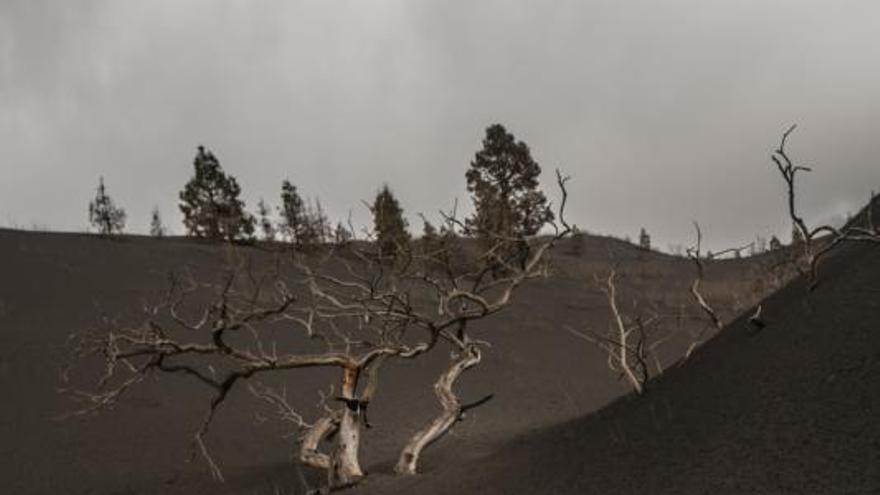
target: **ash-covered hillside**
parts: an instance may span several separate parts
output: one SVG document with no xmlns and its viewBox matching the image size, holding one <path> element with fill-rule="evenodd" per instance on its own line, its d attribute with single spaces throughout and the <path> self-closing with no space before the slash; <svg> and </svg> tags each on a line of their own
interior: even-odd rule
<svg viewBox="0 0 880 495">
<path fill-rule="evenodd" d="M 244 388 L 235 391 L 219 412 L 206 439 L 228 482 L 219 485 L 212 481 L 201 458 L 193 456 L 192 436 L 203 415 L 208 393 L 188 376 L 155 376 L 140 384 L 114 409 L 94 416 L 57 419 L 78 406 L 58 389 L 66 386 L 58 377 L 71 358 L 68 345 L 70 334 L 112 323 L 137 323 L 144 302 L 157 298 L 168 285 L 168 273 L 186 271 L 203 280 L 218 276 L 230 254 L 230 247 L 180 238 L 119 237 L 111 240 L 90 235 L 38 233 L 0 230 L 0 341 L 4 350 L 0 363 L 0 381 L 10 393 L 6 407 L 0 408 L 1 448 L 6 461 L 0 469 L 0 484 L 13 493 L 274 493 L 276 487 L 292 493 L 320 482 L 320 476 L 291 462 L 294 441 L 286 424 L 259 420 L 269 416 Z M 480 366 L 462 377 L 458 388 L 464 402 L 493 394 L 491 401 L 469 412 L 450 435 L 425 451 L 418 480 L 436 479 L 438 470 L 469 466 L 495 452 L 501 442 L 583 417 L 630 390 L 608 367 L 604 353 L 565 329 L 601 329 L 610 323 L 608 300 L 595 281 L 613 267 L 618 271 L 621 307 L 630 317 L 647 310 L 661 314 L 699 314 L 688 290 L 695 273 L 689 260 L 647 251 L 619 240 L 583 235 L 561 242 L 553 251 L 550 276 L 525 283 L 508 309 L 475 325 L 472 334 L 492 342 Z M 378 480 L 389 474 L 405 440 L 439 410 L 431 387 L 448 360 L 450 350 L 441 350 L 414 362 L 391 362 L 383 372 L 381 390 L 372 404 L 362 454 L 364 467 Z M 730 320 L 775 287 L 767 275 L 768 257 L 708 262 L 702 292 L 725 320 Z M 672 367 L 693 338 L 709 338 L 699 317 L 669 318 L 663 330 L 673 336 L 657 348 L 658 367 Z M 327 377 L 323 371 L 295 371 L 282 377 L 287 390 L 306 411 L 315 411 Z M 238 246 L 235 254 L 267 265 L 276 256 L 264 248 Z"/>
<path fill-rule="evenodd" d="M 792 493 L 863 494 L 880 492 L 880 331 L 880 247 L 875 242 L 845 244 L 821 265 L 818 283 L 812 292 L 803 277 L 762 301 L 761 326 L 750 323 L 748 313 L 736 319 L 681 366 L 670 369 L 655 381 L 645 396 L 620 398 L 609 406 L 574 419 L 502 440 L 478 455 L 454 462 L 455 450 L 444 448 L 450 459 L 423 476 L 406 480 L 380 480 L 360 493 L 488 493 L 573 494 L 596 493 L 635 494 L 655 493 L 770 494 Z M 864 211 L 853 222 L 864 222 Z"/>
</svg>

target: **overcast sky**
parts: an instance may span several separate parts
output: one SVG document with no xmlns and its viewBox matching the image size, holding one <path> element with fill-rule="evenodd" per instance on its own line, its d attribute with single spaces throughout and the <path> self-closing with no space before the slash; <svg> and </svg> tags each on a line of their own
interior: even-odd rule
<svg viewBox="0 0 880 495">
<path fill-rule="evenodd" d="M 419 231 L 418 213 L 450 207 L 455 197 L 469 204 L 463 176 L 489 124 L 499 122 L 528 144 L 544 170 L 543 185 L 555 198 L 551 172 L 558 166 L 572 176 L 569 220 L 590 231 L 635 236 L 644 225 L 660 247 L 691 242 L 691 219 L 700 220 L 711 247 L 739 243 L 789 229 L 784 210 L 783 183 L 768 158 L 784 129 L 793 122 L 800 126 L 789 142 L 792 156 L 816 168 L 802 179 L 799 204 L 809 220 L 824 220 L 852 210 L 880 185 L 880 2 L 839 0 L 441 1 L 244 1 L 198 0 L 88 1 L 0 0 L 0 225 L 71 230 L 87 229 L 87 205 L 102 174 L 112 197 L 128 211 L 128 232 L 147 232 L 151 208 L 156 204 L 174 232 L 183 233 L 176 195 L 191 175 L 196 145 L 206 144 L 241 184 L 249 209 L 262 197 L 277 206 L 281 181 L 288 177 L 307 196 L 319 197 L 333 219 L 345 218 L 351 208 L 359 224 L 368 219 L 360 200 L 371 198 L 384 181 L 390 185 Z"/>
</svg>

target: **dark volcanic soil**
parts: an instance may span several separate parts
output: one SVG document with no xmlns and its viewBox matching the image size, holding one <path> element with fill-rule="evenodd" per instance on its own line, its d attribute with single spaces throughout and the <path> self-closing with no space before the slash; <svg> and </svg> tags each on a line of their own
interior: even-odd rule
<svg viewBox="0 0 880 495">
<path fill-rule="evenodd" d="M 822 283 L 808 295 L 802 282 L 794 283 L 763 302 L 766 327 L 759 331 L 740 318 L 702 348 L 687 363 L 664 374 L 645 397 L 622 399 L 596 413 L 495 443 L 486 455 L 455 454 L 448 443 L 438 455 L 450 459 L 422 476 L 404 481 L 374 478 L 358 493 L 605 494 L 880 494 L 880 246 L 851 247 L 821 268 Z"/>
<path fill-rule="evenodd" d="M 404 439 L 429 420 L 438 409 L 430 387 L 449 355 L 441 350 L 420 361 L 385 366 L 380 392 L 372 406 L 363 451 L 363 464 L 372 474 L 358 492 L 373 493 L 621 493 L 749 491 L 751 487 L 819 493 L 826 487 L 878 487 L 877 426 L 868 420 L 877 413 L 878 342 L 876 328 L 880 266 L 875 252 L 856 251 L 838 259 L 820 290 L 805 299 L 803 288 L 789 288 L 764 305 L 768 328 L 751 336 L 739 321 L 684 366 L 667 373 L 646 398 L 621 400 L 597 415 L 583 417 L 627 391 L 608 370 L 602 353 L 563 330 L 563 325 L 600 327 L 608 323 L 607 304 L 591 279 L 609 269 L 609 252 L 620 265 L 622 298 L 669 313 L 691 303 L 686 290 L 694 271 L 685 260 L 642 251 L 614 239 L 588 237 L 559 246 L 554 256 L 555 275 L 522 288 L 510 309 L 480 324 L 475 333 L 494 343 L 482 364 L 464 377 L 460 389 L 465 402 L 494 392 L 496 398 L 475 411 L 423 457 L 423 475 L 403 481 L 388 475 Z M 304 478 L 315 478 L 290 462 L 291 443 L 277 423 L 254 424 L 256 406 L 246 392 L 238 390 L 218 415 L 207 440 L 229 482 L 220 486 L 212 481 L 200 457 L 189 463 L 192 434 L 204 411 L 209 393 L 187 377 L 171 376 L 145 382 L 116 409 L 91 418 L 55 420 L 76 406 L 59 392 L 58 370 L 68 359 L 65 343 L 70 333 L 99 325 L 103 317 L 133 322 L 143 299 L 154 297 L 165 287 L 167 272 L 189 266 L 198 276 L 211 277 L 223 263 L 226 248 L 188 240 L 127 237 L 115 241 L 77 234 L 43 234 L 0 230 L 0 387 L 7 391 L 0 412 L 0 492 L 17 494 L 256 493 L 301 493 Z M 713 261 L 707 272 L 705 295 L 727 319 L 748 308 L 769 286 L 763 278 L 768 259 Z M 297 372 L 284 379 L 300 405 L 313 407 L 328 377 L 321 372 Z M 681 338 L 664 350 L 667 363 L 681 350 Z M 241 248 L 258 259 L 266 254 Z M 840 464 L 832 474 L 822 470 Z"/>
</svg>

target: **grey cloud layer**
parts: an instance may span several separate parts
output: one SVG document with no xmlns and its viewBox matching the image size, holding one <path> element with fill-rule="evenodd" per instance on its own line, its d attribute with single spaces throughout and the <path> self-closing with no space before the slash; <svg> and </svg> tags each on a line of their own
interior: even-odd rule
<svg viewBox="0 0 880 495">
<path fill-rule="evenodd" d="M 388 181 L 409 213 L 435 211 L 465 197 L 463 174 L 487 124 L 500 121 L 525 140 L 547 172 L 558 166 L 573 174 L 571 218 L 588 230 L 634 235 L 643 224 L 663 244 L 689 240 L 691 219 L 699 219 L 714 242 L 723 245 L 786 229 L 780 185 L 767 159 L 783 128 L 792 121 L 802 124 L 791 143 L 793 154 L 817 167 L 803 182 L 803 209 L 814 219 L 843 213 L 880 186 L 878 131 L 880 72 L 879 4 L 869 1 L 757 1 L 361 2 L 119 1 L 63 2 L 6 0 L 0 6 L 0 223 L 80 230 L 98 175 L 105 175 L 110 193 L 128 210 L 131 230 L 145 232 L 154 203 L 179 233 L 176 194 L 189 175 L 196 144 L 207 144 L 241 183 L 252 208 L 260 196 L 276 203 L 281 180 L 289 176 L 307 195 L 318 196 L 334 218 L 344 218 L 351 207 L 359 224 L 367 219 L 359 203 Z"/>
</svg>

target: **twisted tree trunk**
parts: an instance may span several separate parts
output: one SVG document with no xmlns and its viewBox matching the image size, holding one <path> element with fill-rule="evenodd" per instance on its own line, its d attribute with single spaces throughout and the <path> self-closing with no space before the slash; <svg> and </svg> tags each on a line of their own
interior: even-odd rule
<svg viewBox="0 0 880 495">
<path fill-rule="evenodd" d="M 332 412 L 316 421 L 314 425 L 310 427 L 302 437 L 300 447 L 299 458 L 302 463 L 311 467 L 324 470 L 328 470 L 331 464 L 331 460 L 329 455 L 322 453 L 319 449 L 322 442 L 329 437 L 338 431 L 341 418 L 341 411 L 332 411 Z"/>
<path fill-rule="evenodd" d="M 358 399 L 356 392 L 360 369 L 356 367 L 343 367 L 341 396 L 336 399 L 343 403 L 342 409 L 332 411 L 314 423 L 302 436 L 298 459 L 304 464 L 327 472 L 329 489 L 346 487 L 357 483 L 364 475 L 359 463 L 358 457 L 360 440 L 361 416 L 365 411 L 366 402 Z M 335 435 L 335 443 L 331 452 L 327 454 L 320 451 L 321 444 Z"/>
<path fill-rule="evenodd" d="M 333 488 L 349 486 L 358 482 L 364 475 L 359 463 L 358 455 L 360 440 L 360 429 L 361 403 L 357 398 L 356 393 L 359 370 L 358 368 L 343 368 L 342 393 L 340 398 L 344 405 L 337 435 L 336 445 L 331 455 L 331 461 L 328 472 L 329 480 L 329 486 Z"/>
<path fill-rule="evenodd" d="M 458 357 L 451 362 L 450 366 L 440 377 L 434 386 L 435 392 L 444 410 L 428 425 L 413 436 L 401 452 L 395 471 L 401 474 L 416 474 L 419 457 L 423 449 L 446 434 L 461 417 L 465 409 L 453 391 L 453 386 L 463 372 L 479 363 L 481 359 L 481 353 L 476 344 L 467 343 Z M 483 399 L 481 403 L 489 399 Z"/>
</svg>

